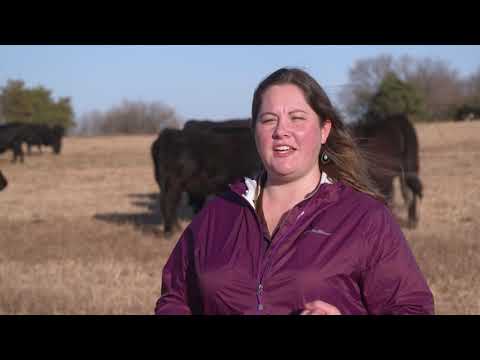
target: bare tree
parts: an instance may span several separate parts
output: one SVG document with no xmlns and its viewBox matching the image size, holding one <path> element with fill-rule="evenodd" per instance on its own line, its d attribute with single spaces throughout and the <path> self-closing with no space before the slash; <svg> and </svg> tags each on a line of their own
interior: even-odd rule
<svg viewBox="0 0 480 360">
<path fill-rule="evenodd" d="M 339 97 L 342 104 L 344 104 L 346 113 L 354 117 L 358 117 L 362 115 L 367 111 L 368 103 L 377 90 L 384 77 L 390 72 L 394 72 L 393 65 L 393 58 L 389 55 L 381 55 L 372 59 L 364 59 L 358 60 L 350 70 L 349 75 L 350 84 L 340 92 Z"/>
<path fill-rule="evenodd" d="M 124 100 L 120 105 L 112 107 L 111 109 L 103 113 L 98 111 L 94 111 L 83 115 L 79 122 L 81 125 L 79 130 L 79 134 L 86 135 L 115 134 L 156 134 L 166 127 L 179 128 L 180 120 L 174 109 L 160 102 L 145 103 L 138 101 L 132 101 Z"/>
<path fill-rule="evenodd" d="M 465 85 L 464 90 L 464 94 L 467 102 L 480 104 L 480 65 L 477 70 L 465 80 L 464 85 Z"/>
<path fill-rule="evenodd" d="M 433 119 L 444 119 L 448 117 L 451 109 L 457 106 L 463 102 L 464 98 L 463 84 L 460 78 L 457 70 L 451 68 L 449 64 L 441 60 L 434 60 L 430 58 L 426 58 L 417 62 L 415 71 L 406 79 L 417 88 L 424 97 L 425 105 L 427 112 L 427 116 Z"/>
<path fill-rule="evenodd" d="M 356 118 L 360 117 L 367 112 L 370 101 L 378 89 L 381 82 L 389 73 L 393 73 L 401 80 L 412 85 L 418 91 L 424 102 L 424 112 L 423 117 L 430 119 L 443 119 L 451 115 L 451 110 L 463 102 L 465 86 L 457 71 L 451 68 L 449 64 L 441 60 L 435 60 L 428 58 L 418 60 L 406 55 L 396 59 L 389 55 L 384 54 L 377 57 L 358 60 L 349 72 L 350 84 L 340 92 L 340 100 L 346 113 Z"/>
<path fill-rule="evenodd" d="M 98 111 L 93 111 L 86 113 L 80 117 L 80 118 L 77 122 L 78 126 L 75 130 L 75 134 L 89 136 L 100 134 L 100 125 L 103 121 L 104 116 L 102 112 Z"/>
</svg>

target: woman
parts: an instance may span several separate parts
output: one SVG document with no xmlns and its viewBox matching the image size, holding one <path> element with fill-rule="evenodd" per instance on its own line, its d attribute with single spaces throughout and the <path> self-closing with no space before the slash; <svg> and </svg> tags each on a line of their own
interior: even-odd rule
<svg viewBox="0 0 480 360">
<path fill-rule="evenodd" d="M 432 294 L 399 227 L 368 177 L 365 161 L 322 88 L 310 75 L 301 70 L 283 68 L 275 72 L 260 83 L 254 94 L 252 106 L 252 128 L 258 152 L 265 170 L 255 179 L 245 179 L 230 185 L 230 191 L 210 201 L 192 221 L 182 235 L 165 266 L 162 279 L 162 293 L 156 304 L 155 314 L 310 314 L 314 315 L 351 314 L 433 314 L 434 307 Z"/>
</svg>

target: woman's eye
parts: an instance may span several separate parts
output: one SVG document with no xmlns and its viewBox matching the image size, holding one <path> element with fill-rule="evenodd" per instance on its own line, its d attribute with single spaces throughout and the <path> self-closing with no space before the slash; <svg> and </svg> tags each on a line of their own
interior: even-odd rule
<svg viewBox="0 0 480 360">
<path fill-rule="evenodd" d="M 305 120 L 305 118 L 303 117 L 293 117 L 292 120 Z"/>
<path fill-rule="evenodd" d="M 272 118 L 266 118 L 262 120 L 262 123 L 270 123 L 274 121 L 276 119 Z"/>
</svg>

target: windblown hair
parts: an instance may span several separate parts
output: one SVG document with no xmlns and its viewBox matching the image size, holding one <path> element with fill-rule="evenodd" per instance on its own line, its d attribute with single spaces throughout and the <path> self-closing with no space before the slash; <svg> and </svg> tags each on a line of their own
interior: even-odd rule
<svg viewBox="0 0 480 360">
<path fill-rule="evenodd" d="M 332 104 L 322 87 L 306 71 L 296 68 L 281 68 L 271 74 L 260 83 L 254 93 L 252 104 L 252 130 L 255 131 L 256 122 L 260 109 L 263 95 L 268 88 L 275 85 L 293 84 L 301 89 L 307 102 L 319 117 L 321 124 L 327 119 L 331 121 L 332 127 L 327 141 L 322 147 L 320 158 L 325 151 L 331 160 L 323 166 L 319 158 L 320 169 L 326 172 L 328 176 L 346 183 L 355 189 L 371 196 L 385 203 L 385 198 L 377 188 L 368 173 L 368 164 L 365 154 L 355 141 L 350 131 L 345 125 L 343 120 Z"/>
</svg>

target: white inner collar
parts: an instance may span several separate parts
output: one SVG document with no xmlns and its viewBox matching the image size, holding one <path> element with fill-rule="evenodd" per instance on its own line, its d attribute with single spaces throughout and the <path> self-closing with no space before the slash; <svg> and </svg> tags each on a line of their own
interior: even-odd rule
<svg viewBox="0 0 480 360">
<path fill-rule="evenodd" d="M 260 192 L 260 184 L 259 180 L 260 176 L 255 179 L 245 177 L 244 179 L 247 189 L 242 196 L 248 201 L 253 208 L 255 208 L 255 202 Z M 328 177 L 328 175 L 324 172 L 321 173 L 320 185 L 325 183 L 329 184 L 333 184 L 332 179 Z"/>
</svg>

